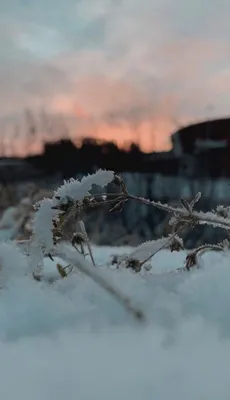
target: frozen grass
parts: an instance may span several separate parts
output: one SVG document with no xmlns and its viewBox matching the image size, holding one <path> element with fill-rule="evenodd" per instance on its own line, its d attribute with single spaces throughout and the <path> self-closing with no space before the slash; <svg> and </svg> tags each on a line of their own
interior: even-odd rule
<svg viewBox="0 0 230 400">
<path fill-rule="evenodd" d="M 36 282 L 27 277 L 13 276 L 8 279 L 6 288 L 1 290 L 0 314 L 0 398 L 4 400 L 22 399 L 27 400 L 141 400 L 175 400 L 230 400 L 229 374 L 230 346 L 230 315 L 229 311 L 230 295 L 230 280 L 229 253 L 212 253 L 204 255 L 204 269 L 172 275 L 160 275 L 161 272 L 181 267 L 186 253 L 173 253 L 162 251 L 154 257 L 152 262 L 155 275 L 142 276 L 126 270 L 121 272 L 105 271 L 120 287 L 145 309 L 149 318 L 149 324 L 143 327 L 137 326 L 118 303 L 89 279 L 79 274 L 52 285 Z M 93 248 L 97 264 L 104 264 L 110 253 L 124 252 L 124 248 Z M 49 261 L 45 267 L 47 274 L 52 273 L 53 263 Z"/>
</svg>

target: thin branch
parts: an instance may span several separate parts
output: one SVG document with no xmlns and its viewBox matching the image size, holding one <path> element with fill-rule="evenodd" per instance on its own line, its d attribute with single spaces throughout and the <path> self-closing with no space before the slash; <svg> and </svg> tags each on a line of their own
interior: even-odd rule
<svg viewBox="0 0 230 400">
<path fill-rule="evenodd" d="M 188 213 L 187 209 L 174 207 L 164 204 L 160 202 L 151 201 L 147 199 L 139 197 L 132 195 L 128 195 L 128 198 L 157 208 L 167 212 L 170 213 L 175 214 L 179 217 L 181 217 L 184 222 L 189 218 L 193 218 L 196 223 L 212 225 L 216 227 L 220 227 L 224 229 L 230 229 L 230 219 L 219 216 L 211 212 L 201 212 L 193 211 L 192 213 Z"/>
<path fill-rule="evenodd" d="M 79 225 L 82 233 L 84 236 L 85 240 L 89 253 L 91 260 L 95 268 L 96 266 L 96 264 L 94 259 L 92 250 L 91 246 L 87 233 L 84 222 L 81 220 L 77 222 L 79 222 Z"/>
</svg>

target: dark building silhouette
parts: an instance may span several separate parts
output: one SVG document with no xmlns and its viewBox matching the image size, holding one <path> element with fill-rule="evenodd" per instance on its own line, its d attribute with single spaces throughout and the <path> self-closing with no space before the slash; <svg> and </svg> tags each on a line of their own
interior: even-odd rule
<svg viewBox="0 0 230 400">
<path fill-rule="evenodd" d="M 230 177 L 230 118 L 225 118 L 223 119 L 211 120 L 191 125 L 181 129 L 172 135 L 173 152 L 176 158 L 180 159 L 180 173 L 185 174 L 189 176 L 206 177 L 216 178 L 221 177 Z"/>
<path fill-rule="evenodd" d="M 198 123 L 187 126 L 182 128 L 178 131 L 172 135 L 172 140 L 174 152 L 178 156 L 183 153 L 190 154 L 197 154 L 201 152 L 220 149 L 230 149 L 230 118 L 225 118 L 223 119 L 211 120 Z"/>
</svg>

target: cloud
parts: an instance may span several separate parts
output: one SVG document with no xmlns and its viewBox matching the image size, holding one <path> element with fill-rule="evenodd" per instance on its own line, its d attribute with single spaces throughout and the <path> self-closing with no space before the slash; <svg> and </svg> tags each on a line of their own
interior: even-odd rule
<svg viewBox="0 0 230 400">
<path fill-rule="evenodd" d="M 210 117 L 209 104 L 213 105 L 212 117 L 228 114 L 230 49 L 229 40 L 230 28 L 227 16 L 230 10 L 230 6 L 227 0 L 214 1 L 196 0 L 189 5 L 182 0 L 120 0 L 115 2 L 110 0 L 76 0 L 56 1 L 55 6 L 51 0 L 31 1 L 19 1 L 13 0 L 9 4 L 1 3 L 0 31 L 4 33 L 2 57 L 3 62 L 0 66 L 0 81 L 2 89 L 0 96 L 0 116 L 21 114 L 25 108 L 30 107 L 35 110 L 44 107 L 49 111 L 65 114 L 67 119 L 71 117 L 71 128 L 74 134 L 81 135 L 83 130 L 88 133 L 93 130 L 95 135 L 112 136 L 120 142 L 133 136 L 140 137 L 147 147 L 154 136 L 159 148 L 169 146 L 168 136 L 179 124 Z M 72 119 L 74 114 L 79 119 L 74 126 Z M 138 125 L 140 132 L 136 133 Z"/>
</svg>

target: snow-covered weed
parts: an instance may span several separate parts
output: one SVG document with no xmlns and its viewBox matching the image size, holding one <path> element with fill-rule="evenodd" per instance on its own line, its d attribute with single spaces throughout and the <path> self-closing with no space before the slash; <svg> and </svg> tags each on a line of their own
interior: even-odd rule
<svg viewBox="0 0 230 400">
<path fill-rule="evenodd" d="M 230 325 L 229 308 L 230 294 L 229 242 L 202 246 L 187 255 L 180 234 L 184 226 L 192 226 L 203 222 L 220 225 L 228 231 L 229 219 L 228 209 L 219 208 L 210 213 L 199 213 L 193 209 L 199 195 L 190 205 L 182 200 L 181 207 L 175 208 L 145 199 L 135 198 L 128 192 L 123 181 L 112 172 L 100 171 L 80 182 L 72 180 L 64 184 L 54 195 L 52 199 L 45 199 L 35 206 L 35 218 L 31 239 L 27 241 L 0 243 L 0 347 L 1 355 L 0 374 L 1 378 L 0 398 L 12 400 L 16 398 L 40 400 L 86 399 L 115 400 L 186 399 L 226 400 L 230 398 L 228 368 L 230 353 Z M 143 201 L 147 205 L 160 208 L 171 214 L 172 233 L 167 237 L 145 243 L 135 248 L 104 248 L 91 245 L 82 218 L 82 210 L 109 203 L 111 212 L 120 212 L 125 201 Z M 65 239 L 63 228 L 70 215 L 75 215 L 77 230 L 68 244 Z M 108 181 L 121 189 L 113 193 L 92 194 L 93 183 L 105 185 Z M 107 265 L 106 260 L 111 252 L 116 253 Z M 94 265 L 90 256 L 89 251 L 93 254 Z"/>
<path fill-rule="evenodd" d="M 20 246 L 11 243 L 1 244 L 0 255 L 1 279 L 8 279 L 7 273 L 16 276 L 18 272 L 29 268 L 31 275 L 39 282 L 45 279 L 44 268 L 44 260 L 48 257 L 52 260 L 56 257 L 62 257 L 65 266 L 57 261 L 55 265 L 59 278 L 67 278 L 77 270 L 88 276 L 122 303 L 127 310 L 140 319 L 144 319 L 144 313 L 139 310 L 125 294 L 121 292 L 119 287 L 115 287 L 96 266 L 92 249 L 82 217 L 83 211 L 99 206 L 110 205 L 110 212 L 121 212 L 125 201 L 137 201 L 152 207 L 156 207 L 171 214 L 170 224 L 173 231 L 166 237 L 143 243 L 128 254 L 124 254 L 113 258 L 112 263 L 116 269 L 128 269 L 138 272 L 147 272 L 151 269 L 150 260 L 160 251 L 167 248 L 173 251 L 179 251 L 183 249 L 183 240 L 179 235 L 183 228 L 188 226 L 192 228 L 197 224 L 208 224 L 220 227 L 230 232 L 230 221 L 229 208 L 220 206 L 212 212 L 205 213 L 193 210 L 201 196 L 199 192 L 190 203 L 181 198 L 181 207 L 172 207 L 168 205 L 135 196 L 129 193 L 123 179 L 112 171 L 99 170 L 94 174 L 86 176 L 82 180 L 72 179 L 66 182 L 55 191 L 52 198 L 45 198 L 34 205 L 34 212 L 33 231 L 30 239 L 26 244 L 27 250 L 22 254 Z M 230 248 L 229 241 L 225 239 L 224 243 L 219 243 L 214 246 L 207 244 L 196 249 L 188 255 L 184 266 L 179 266 L 175 272 L 188 271 L 193 267 L 201 268 L 201 254 L 209 250 L 222 251 Z M 64 227 L 69 218 L 75 218 L 77 229 L 69 245 L 63 246 L 63 241 L 66 241 Z M 117 189 L 110 194 L 107 189 L 102 193 L 91 193 L 95 185 L 105 188 L 109 185 Z M 91 262 L 85 259 L 89 254 Z M 51 278 L 48 282 L 54 282 Z"/>
</svg>

